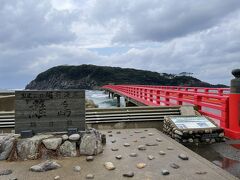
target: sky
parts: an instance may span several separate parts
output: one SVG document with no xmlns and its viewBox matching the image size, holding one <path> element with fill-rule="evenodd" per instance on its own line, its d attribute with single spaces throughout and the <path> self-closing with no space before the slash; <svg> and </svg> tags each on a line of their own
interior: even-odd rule
<svg viewBox="0 0 240 180">
<path fill-rule="evenodd" d="M 90 64 L 149 70 L 164 73 L 177 74 L 183 72 L 192 72 L 193 76 L 210 83 L 216 84 L 220 83 L 228 85 L 232 78 L 231 69 L 240 68 L 240 0 L 165 0 L 74 0 L 0 0 L 0 88 L 23 88 L 40 73 L 54 66 L 61 65 L 73 65 Z"/>
</svg>

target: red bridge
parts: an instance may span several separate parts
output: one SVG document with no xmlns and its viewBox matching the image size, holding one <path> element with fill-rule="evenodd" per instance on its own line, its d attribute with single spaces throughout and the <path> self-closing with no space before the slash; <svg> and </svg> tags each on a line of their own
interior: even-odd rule
<svg viewBox="0 0 240 180">
<path fill-rule="evenodd" d="M 230 93 L 230 88 L 213 88 L 191 87 L 165 86 L 154 86 L 132 85 L 107 85 L 102 87 L 104 89 L 112 93 L 120 99 L 120 96 L 125 97 L 126 100 L 137 105 L 158 106 L 194 105 L 202 115 L 205 115 L 217 122 L 225 131 L 225 136 L 234 139 L 240 139 L 240 94 Z"/>
</svg>

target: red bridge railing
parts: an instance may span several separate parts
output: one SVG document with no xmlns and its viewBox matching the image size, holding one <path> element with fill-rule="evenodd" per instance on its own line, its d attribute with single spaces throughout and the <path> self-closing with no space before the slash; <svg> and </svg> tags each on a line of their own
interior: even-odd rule
<svg viewBox="0 0 240 180">
<path fill-rule="evenodd" d="M 132 85 L 107 85 L 102 87 L 102 88 L 119 94 L 125 97 L 131 98 L 143 104 L 150 106 L 159 106 L 182 105 L 193 105 L 197 106 L 198 110 L 200 113 L 209 117 L 216 121 L 224 130 L 225 128 L 225 134 L 229 134 L 233 138 L 238 138 L 233 136 L 231 130 L 228 128 L 230 127 L 229 122 L 229 96 L 230 88 L 213 88 L 191 87 L 164 86 L 154 86 Z"/>
</svg>

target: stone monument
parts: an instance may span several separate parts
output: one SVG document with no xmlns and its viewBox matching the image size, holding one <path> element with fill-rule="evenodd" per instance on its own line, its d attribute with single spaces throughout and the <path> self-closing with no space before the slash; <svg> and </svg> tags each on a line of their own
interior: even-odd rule
<svg viewBox="0 0 240 180">
<path fill-rule="evenodd" d="M 16 91 L 15 112 L 15 132 L 19 133 L 22 131 L 31 130 L 35 133 L 48 132 L 57 132 L 66 131 L 70 128 L 77 128 L 78 130 L 85 131 L 85 90 L 72 90 L 36 91 Z"/>
</svg>

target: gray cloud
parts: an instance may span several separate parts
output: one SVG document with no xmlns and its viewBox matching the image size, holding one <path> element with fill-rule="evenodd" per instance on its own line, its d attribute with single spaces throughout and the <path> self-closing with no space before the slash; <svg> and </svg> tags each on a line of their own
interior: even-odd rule
<svg viewBox="0 0 240 180">
<path fill-rule="evenodd" d="M 174 0 L 155 0 L 151 1 L 145 0 L 105 0 L 93 1 L 65 0 L 61 1 L 53 0 L 44 0 L 40 1 L 34 0 L 1 0 L 0 14 L 0 88 L 22 88 L 39 73 L 53 66 L 64 64 L 94 64 L 136 68 L 168 73 L 193 72 L 196 77 L 208 82 L 229 84 L 231 77 L 230 72 L 233 68 L 240 67 L 240 18 L 240 0 L 231 0 L 219 2 L 218 0 L 201 1 L 189 0 L 180 1 Z"/>
</svg>

